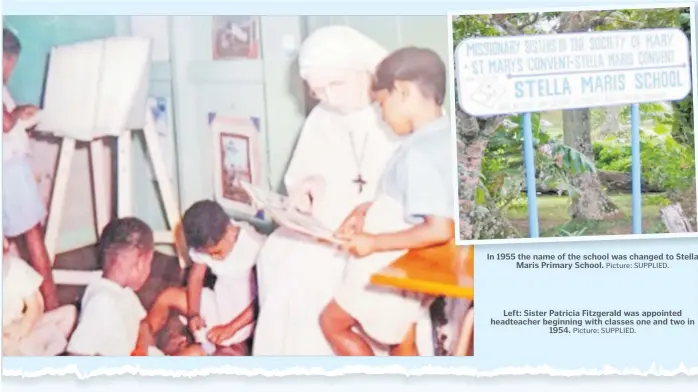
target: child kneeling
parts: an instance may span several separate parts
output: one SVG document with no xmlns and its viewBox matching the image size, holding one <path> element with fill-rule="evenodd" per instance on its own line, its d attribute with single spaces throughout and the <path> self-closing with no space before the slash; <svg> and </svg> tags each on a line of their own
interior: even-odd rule
<svg viewBox="0 0 698 392">
<path fill-rule="evenodd" d="M 193 262 L 187 280 L 186 287 L 177 287 L 169 288 L 158 297 L 148 318 L 152 329 L 158 329 L 165 325 L 171 309 L 185 316 L 190 333 L 207 349 L 209 355 L 246 355 L 249 351 L 246 344 L 254 329 L 256 292 L 254 269 L 258 253 L 265 238 L 248 225 L 231 219 L 215 201 L 205 200 L 194 204 L 185 212 L 182 222 L 183 231 L 189 248 L 189 255 Z M 209 269 L 216 279 L 213 289 L 204 287 L 204 279 Z"/>
<path fill-rule="evenodd" d="M 44 279 L 23 260 L 8 254 L 9 243 L 4 238 L 3 249 L 4 260 L 2 264 L 3 280 L 3 356 L 55 356 L 64 352 L 75 323 L 77 309 L 71 305 L 62 306 L 44 313 L 44 301 L 39 289 Z"/>
</svg>

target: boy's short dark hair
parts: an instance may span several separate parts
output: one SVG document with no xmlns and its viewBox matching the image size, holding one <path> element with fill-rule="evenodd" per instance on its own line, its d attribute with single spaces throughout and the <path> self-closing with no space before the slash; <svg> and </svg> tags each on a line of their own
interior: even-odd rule
<svg viewBox="0 0 698 392">
<path fill-rule="evenodd" d="M 223 239 L 230 224 L 230 218 L 219 204 L 211 200 L 203 200 L 193 204 L 185 213 L 182 220 L 182 227 L 188 246 L 195 249 L 199 249 L 214 246 Z"/>
<path fill-rule="evenodd" d="M 101 233 L 98 245 L 98 259 L 101 267 L 105 268 L 105 263 L 112 259 L 123 251 L 136 249 L 144 251 L 152 250 L 154 246 L 154 240 L 153 231 L 146 222 L 134 217 L 113 219 L 107 224 Z"/>
<path fill-rule="evenodd" d="M 4 55 L 19 55 L 21 49 L 21 45 L 19 40 L 15 34 L 10 30 L 6 28 L 3 28 L 3 51 Z"/>
<path fill-rule="evenodd" d="M 446 88 L 446 66 L 438 54 L 429 49 L 413 47 L 406 47 L 393 52 L 378 65 L 375 73 L 373 87 L 374 91 L 386 90 L 392 91 L 397 81 L 403 81 L 415 83 L 423 95 L 427 98 L 432 99 L 440 106 L 444 103 Z"/>
</svg>

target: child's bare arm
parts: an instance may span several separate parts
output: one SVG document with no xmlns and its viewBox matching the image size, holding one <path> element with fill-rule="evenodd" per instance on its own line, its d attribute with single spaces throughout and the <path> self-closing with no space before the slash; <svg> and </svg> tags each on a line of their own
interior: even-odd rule
<svg viewBox="0 0 698 392">
<path fill-rule="evenodd" d="M 188 312 L 187 316 L 191 319 L 200 316 L 200 300 L 204 282 L 205 275 L 207 270 L 207 265 L 196 263 L 192 265 L 187 282 L 187 294 Z"/>
<path fill-rule="evenodd" d="M 248 325 L 249 325 L 255 321 L 255 300 L 251 304 L 236 317 L 228 323 L 214 327 L 208 333 L 207 338 L 212 342 L 219 345 L 232 337 L 239 331 Z"/>
<path fill-rule="evenodd" d="M 253 302 L 248 305 L 248 307 L 230 322 L 227 326 L 230 330 L 237 332 L 248 325 L 252 324 L 255 320 L 255 302 Z"/>
<path fill-rule="evenodd" d="M 374 251 L 378 252 L 399 250 L 424 248 L 445 243 L 451 240 L 454 235 L 454 231 L 453 220 L 449 218 L 432 216 L 427 216 L 423 223 L 402 231 L 375 235 L 374 240 Z"/>
</svg>

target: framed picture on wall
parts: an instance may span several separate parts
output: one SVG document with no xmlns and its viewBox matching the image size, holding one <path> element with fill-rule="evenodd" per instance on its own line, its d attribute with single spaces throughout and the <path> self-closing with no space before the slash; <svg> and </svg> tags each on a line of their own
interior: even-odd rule
<svg viewBox="0 0 698 392">
<path fill-rule="evenodd" d="M 255 16 L 212 16 L 212 26 L 213 60 L 234 60 L 255 59 L 259 59 L 259 17 Z"/>
<path fill-rule="evenodd" d="M 259 119 L 255 117 L 249 117 L 229 116 L 210 113 L 209 120 L 214 142 L 214 156 L 215 166 L 214 181 L 215 199 L 226 208 L 256 216 L 259 212 L 252 204 L 252 200 L 240 184 L 241 181 L 259 185 L 261 181 L 261 146 L 259 134 Z"/>
</svg>

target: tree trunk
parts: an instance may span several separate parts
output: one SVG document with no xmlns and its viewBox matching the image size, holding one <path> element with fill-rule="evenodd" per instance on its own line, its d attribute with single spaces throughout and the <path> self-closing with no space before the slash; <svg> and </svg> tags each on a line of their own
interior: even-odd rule
<svg viewBox="0 0 698 392">
<path fill-rule="evenodd" d="M 477 139 L 467 145 L 459 140 L 458 145 L 459 198 L 460 200 L 460 235 L 461 239 L 474 239 L 475 227 L 474 213 L 476 193 L 480 181 L 481 167 L 482 161 L 488 143 L 488 139 Z"/>
<path fill-rule="evenodd" d="M 660 210 L 662 220 L 669 233 L 688 233 L 694 231 L 691 223 L 682 209 L 680 204 L 675 204 L 665 207 Z"/>
<path fill-rule="evenodd" d="M 609 216 L 620 213 L 619 209 L 606 196 L 596 172 L 584 172 L 572 176 L 572 185 L 577 189 L 578 193 L 573 199 L 570 209 L 570 214 L 573 219 L 601 220 Z M 591 139 L 590 109 L 578 109 L 576 110 L 567 110 L 563 112 L 564 143 L 582 153 L 593 162 L 594 157 Z"/>
<path fill-rule="evenodd" d="M 696 207 L 696 181 L 694 181 L 692 187 L 687 190 L 682 192 L 676 198 L 681 205 L 683 210 L 687 216 L 693 228 L 698 228 L 698 221 Z"/>
<path fill-rule="evenodd" d="M 621 107 L 617 106 L 612 106 L 604 109 L 604 120 L 599 129 L 600 134 L 604 136 L 616 134 L 620 132 L 620 119 Z"/>
</svg>

